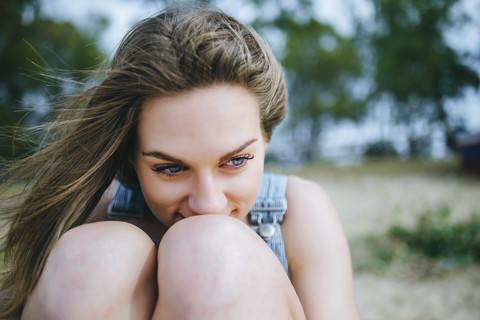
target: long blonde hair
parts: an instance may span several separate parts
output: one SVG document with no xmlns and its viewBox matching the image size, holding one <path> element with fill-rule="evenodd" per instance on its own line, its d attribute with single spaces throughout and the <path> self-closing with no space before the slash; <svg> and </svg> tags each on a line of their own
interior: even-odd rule
<svg viewBox="0 0 480 320">
<path fill-rule="evenodd" d="M 134 170 L 127 159 L 135 144 L 136 123 L 145 100 L 154 96 L 173 94 L 221 82 L 245 86 L 258 98 L 262 127 L 266 140 L 270 139 L 274 127 L 283 119 L 285 112 L 286 92 L 281 68 L 266 44 L 255 31 L 218 10 L 205 8 L 177 8 L 165 10 L 136 24 L 123 39 L 109 67 L 98 84 L 83 92 L 72 97 L 62 108 L 39 151 L 15 163 L 4 175 L 2 193 L 20 180 L 24 187 L 13 196 L 3 197 L 0 212 L 0 223 L 8 230 L 1 244 L 6 269 L 0 280 L 1 295 L 0 318 L 20 312 L 26 300 L 40 277 L 48 255 L 60 237 L 68 230 L 85 222 L 106 189 L 115 177 L 125 182 L 134 182 L 136 178 Z"/>
</svg>

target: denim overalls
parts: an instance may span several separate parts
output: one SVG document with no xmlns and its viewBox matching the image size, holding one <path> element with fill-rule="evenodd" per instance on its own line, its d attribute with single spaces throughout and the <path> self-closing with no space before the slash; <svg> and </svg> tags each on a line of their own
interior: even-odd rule
<svg viewBox="0 0 480 320">
<path fill-rule="evenodd" d="M 285 270 L 289 275 L 288 267 L 283 238 L 280 226 L 283 222 L 284 215 L 287 208 L 287 202 L 285 197 L 287 182 L 287 176 L 278 174 L 268 173 L 264 173 L 262 180 L 260 189 L 254 204 L 249 214 L 249 221 L 252 225 L 252 229 L 263 238 L 279 259 Z M 147 208 L 140 188 L 130 187 L 117 183 L 114 194 L 114 198 L 108 207 L 108 214 L 109 218 L 114 219 L 121 217 L 142 219 Z M 158 240 L 153 239 L 158 248 Z"/>
</svg>

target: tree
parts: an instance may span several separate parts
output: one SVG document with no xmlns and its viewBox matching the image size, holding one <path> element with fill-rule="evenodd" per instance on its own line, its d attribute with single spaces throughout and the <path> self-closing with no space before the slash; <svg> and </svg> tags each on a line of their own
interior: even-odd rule
<svg viewBox="0 0 480 320">
<path fill-rule="evenodd" d="M 277 56 L 285 69 L 289 95 L 288 103 L 289 109 L 287 132 L 293 139 L 296 155 L 303 161 L 313 161 L 319 157 L 318 150 L 319 142 L 324 125 L 329 122 L 335 122 L 345 119 L 358 120 L 363 113 L 364 107 L 364 97 L 355 94 L 356 81 L 363 76 L 362 66 L 357 50 L 355 39 L 341 36 L 332 26 L 318 21 L 314 16 L 313 0 L 281 1 L 269 0 L 265 1 L 251 0 L 256 7 L 256 19 L 253 25 L 267 40 L 271 40 Z"/>
<path fill-rule="evenodd" d="M 106 19 L 99 19 L 96 30 L 89 35 L 83 34 L 72 24 L 68 22 L 58 22 L 41 17 L 39 13 L 39 2 L 35 0 L 11 0 L 2 2 L 2 9 L 0 13 L 0 157 L 11 158 L 26 153 L 30 148 L 28 144 L 20 139 L 13 141 L 14 136 L 21 134 L 24 126 L 35 121 L 34 117 L 39 116 L 34 112 L 30 112 L 29 107 L 24 105 L 27 99 L 41 101 L 50 101 L 60 94 L 67 88 L 59 79 L 69 79 L 73 82 L 81 80 L 83 74 L 77 71 L 95 68 L 104 61 L 105 56 L 96 45 L 95 38 L 106 23 Z"/>
<path fill-rule="evenodd" d="M 316 152 L 323 124 L 328 120 L 351 119 L 357 119 L 362 115 L 364 106 L 361 97 L 356 97 L 353 93 L 353 87 L 362 74 L 362 68 L 355 44 L 353 39 L 340 36 L 331 26 L 321 23 L 312 18 L 305 22 L 300 22 L 290 17 L 285 16 L 276 21 L 276 26 L 282 29 L 286 36 L 286 43 L 283 54 L 282 63 L 286 70 L 290 95 L 289 102 L 291 107 L 290 124 L 294 133 L 301 127 L 301 136 L 296 136 L 295 140 L 304 160 L 311 161 L 317 158 Z"/>
<path fill-rule="evenodd" d="M 411 156 L 425 153 L 425 143 L 429 138 L 429 129 L 419 133 L 415 129 L 421 121 L 428 126 L 441 125 L 447 138 L 447 144 L 451 144 L 453 131 L 445 105 L 447 99 L 462 97 L 465 87 L 479 88 L 480 79 L 477 73 L 463 62 L 461 55 L 448 45 L 443 34 L 445 30 L 459 22 L 452 13 L 459 0 L 438 1 L 434 0 L 372 0 L 376 10 L 375 14 L 376 30 L 370 34 L 371 49 L 375 59 L 373 76 L 376 87 L 374 96 L 377 98 L 386 94 L 394 100 L 394 122 L 409 128 L 409 147 Z"/>
</svg>

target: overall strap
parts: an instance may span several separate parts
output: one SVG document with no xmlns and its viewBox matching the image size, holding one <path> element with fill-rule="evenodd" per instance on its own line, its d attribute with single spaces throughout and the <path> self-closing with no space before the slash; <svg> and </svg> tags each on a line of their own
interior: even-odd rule
<svg viewBox="0 0 480 320">
<path fill-rule="evenodd" d="M 124 218 L 143 219 L 145 215 L 145 209 L 146 205 L 140 187 L 136 187 L 132 186 L 128 187 L 117 181 L 115 186 L 113 199 L 108 206 L 107 211 L 108 218 L 112 220 L 116 220 L 120 218 Z"/>
<path fill-rule="evenodd" d="M 289 274 L 288 267 L 283 238 L 280 226 L 283 222 L 284 215 L 287 208 L 287 202 L 285 196 L 287 181 L 287 176 L 283 175 L 268 173 L 264 173 L 260 189 L 254 204 L 249 214 L 249 220 L 253 230 L 263 238 L 279 259 L 285 270 Z M 121 218 L 143 219 L 146 208 L 145 202 L 140 188 L 129 188 L 117 181 L 115 188 L 114 197 L 108 207 L 108 215 L 109 219 L 114 220 Z"/>
<path fill-rule="evenodd" d="M 285 197 L 287 184 L 287 176 L 283 175 L 268 173 L 264 173 L 259 193 L 253 206 L 249 214 L 249 222 L 253 225 L 252 229 L 262 237 L 278 257 L 286 272 L 289 273 L 283 238 L 280 226 L 283 222 L 284 217 L 287 207 L 287 202 Z"/>
</svg>

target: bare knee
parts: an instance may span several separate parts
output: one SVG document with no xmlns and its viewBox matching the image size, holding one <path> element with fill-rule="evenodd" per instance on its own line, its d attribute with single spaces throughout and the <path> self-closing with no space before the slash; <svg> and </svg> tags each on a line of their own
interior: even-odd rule
<svg viewBox="0 0 480 320">
<path fill-rule="evenodd" d="M 294 292 L 287 275 L 278 260 L 262 239 L 243 223 L 232 218 L 221 216 L 210 215 L 206 216 L 188 218 L 176 224 L 170 229 L 162 240 L 159 251 L 159 303 L 155 315 L 164 313 L 167 318 L 193 318 L 202 319 L 199 314 L 209 319 L 220 319 L 227 314 L 229 319 L 239 318 L 260 319 L 270 318 L 283 319 L 277 313 L 289 314 L 287 299 L 293 298 Z M 271 305 L 276 305 L 276 309 L 268 309 Z"/>
<path fill-rule="evenodd" d="M 40 319 L 44 316 L 50 318 L 59 318 L 80 319 L 85 317 L 89 312 L 99 318 L 119 317 L 118 312 L 127 312 L 131 309 L 139 308 L 138 304 L 131 301 L 138 295 L 151 295 L 150 302 L 150 315 L 156 299 L 156 285 L 144 285 L 150 282 L 155 284 L 156 266 L 156 251 L 152 242 L 145 233 L 136 227 L 126 223 L 116 222 L 99 222 L 80 226 L 69 231 L 62 236 L 48 258 L 40 279 L 28 300 L 22 317 Z M 121 306 L 126 310 L 110 308 L 114 304 Z M 144 312 L 140 306 L 139 313 Z"/>
<path fill-rule="evenodd" d="M 201 290 L 204 295 L 206 290 L 211 290 L 217 294 L 224 291 L 223 299 L 234 293 L 226 280 L 233 281 L 239 281 L 245 266 L 244 259 L 255 260 L 253 252 L 249 252 L 245 247 L 246 241 L 253 241 L 250 237 L 249 230 L 245 230 L 247 227 L 231 218 L 219 216 L 203 216 L 190 218 L 176 224 L 166 235 L 162 240 L 159 250 L 159 276 L 167 275 L 161 284 L 170 284 L 176 289 L 181 291 L 177 294 L 195 297 Z M 188 281 L 188 290 L 184 291 L 184 287 L 178 287 L 174 284 Z M 206 282 L 209 286 L 203 286 Z"/>
</svg>

